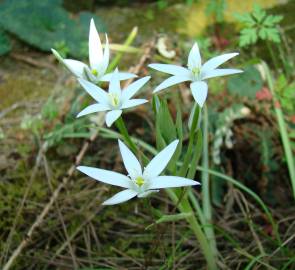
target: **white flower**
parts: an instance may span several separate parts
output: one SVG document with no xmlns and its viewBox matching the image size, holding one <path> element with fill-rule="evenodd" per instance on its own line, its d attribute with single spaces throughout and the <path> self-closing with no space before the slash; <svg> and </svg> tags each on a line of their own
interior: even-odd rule
<svg viewBox="0 0 295 270">
<path fill-rule="evenodd" d="M 109 127 L 122 115 L 122 110 L 140 105 L 149 101 L 145 99 L 131 99 L 139 90 L 150 78 L 150 76 L 144 77 L 134 82 L 127 87 L 122 91 L 120 85 L 119 77 L 119 73 L 117 69 L 116 69 L 109 84 L 109 91 L 108 93 L 99 87 L 92 83 L 83 79 L 77 79 L 81 85 L 97 102 L 96 104 L 93 104 L 87 107 L 76 116 L 78 117 L 92 113 L 97 112 L 107 111 L 105 120 L 108 127 Z"/>
<path fill-rule="evenodd" d="M 126 189 L 116 194 L 112 197 L 104 202 L 103 205 L 111 205 L 124 202 L 136 196 L 140 198 L 148 196 L 150 193 L 160 191 L 157 189 L 197 185 L 199 183 L 190 179 L 174 176 L 160 176 L 160 175 L 167 165 L 172 157 L 177 147 L 178 140 L 176 140 L 171 143 L 153 158 L 147 166 L 142 171 L 142 167 L 135 155 L 130 151 L 124 143 L 118 140 L 121 154 L 125 167 L 128 173 L 128 176 L 111 171 L 91 167 L 81 166 L 76 168 L 90 177 L 102 182 L 116 186 L 122 187 Z"/>
<path fill-rule="evenodd" d="M 97 84 L 100 81 L 110 81 L 112 73 L 105 74 L 107 70 L 109 63 L 109 59 L 110 55 L 108 39 L 105 33 L 106 41 L 104 52 L 103 50 L 100 38 L 95 26 L 93 18 L 91 20 L 90 24 L 89 39 L 89 66 L 80 61 L 69 59 L 63 59 L 57 51 L 53 49 L 51 49 L 56 58 L 68 68 L 76 77 L 85 79 Z M 119 74 L 119 79 L 123 80 L 136 77 L 136 75 L 129 73 L 124 72 Z"/>
<path fill-rule="evenodd" d="M 169 87 L 176 84 L 187 81 L 193 81 L 190 85 L 191 90 L 194 98 L 197 103 L 202 107 L 204 104 L 207 97 L 208 89 L 208 85 L 204 80 L 215 77 L 239 73 L 244 71 L 237 69 L 218 69 L 217 67 L 232 58 L 238 55 L 238 53 L 230 53 L 221 55 L 213 58 L 206 62 L 202 66 L 201 59 L 199 49 L 197 43 L 195 43 L 190 52 L 188 58 L 188 68 L 183 67 L 169 64 L 150 64 L 149 67 L 159 71 L 173 75 L 164 81 L 159 85 L 158 85 L 154 91 L 154 93 Z"/>
</svg>

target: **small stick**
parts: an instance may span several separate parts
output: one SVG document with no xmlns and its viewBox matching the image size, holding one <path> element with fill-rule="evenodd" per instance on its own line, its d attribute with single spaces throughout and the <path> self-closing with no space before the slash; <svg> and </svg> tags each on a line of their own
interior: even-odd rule
<svg viewBox="0 0 295 270">
<path fill-rule="evenodd" d="M 99 129 L 97 129 L 90 138 L 90 139 L 85 141 L 78 155 L 76 156 L 75 163 L 68 169 L 67 174 L 63 177 L 62 181 L 54 191 L 49 201 L 43 209 L 32 225 L 29 230 L 20 244 L 13 252 L 9 259 L 4 266 L 2 270 L 9 270 L 12 265 L 22 251 L 29 243 L 35 230 L 41 225 L 45 217 L 48 213 L 52 207 L 58 197 L 60 192 L 67 184 L 74 173 L 77 165 L 79 165 L 83 158 L 90 145 L 97 137 L 99 133 Z M 154 41 L 151 41 L 148 45 L 144 51 L 144 53 L 139 62 L 134 68 L 130 68 L 129 72 L 138 73 L 146 61 L 149 57 L 153 47 L 154 47 Z M 126 82 L 125 87 L 129 85 L 134 79 L 130 79 Z"/>
</svg>

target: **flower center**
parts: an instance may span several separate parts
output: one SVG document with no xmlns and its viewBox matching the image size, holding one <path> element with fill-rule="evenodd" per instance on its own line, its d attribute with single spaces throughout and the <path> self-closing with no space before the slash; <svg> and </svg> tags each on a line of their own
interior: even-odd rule
<svg viewBox="0 0 295 270">
<path fill-rule="evenodd" d="M 98 75 L 98 71 L 96 69 L 92 69 L 91 72 L 94 76 L 97 76 Z"/>
<path fill-rule="evenodd" d="M 194 67 L 192 70 L 192 72 L 196 78 L 198 78 L 201 72 L 201 68 L 199 67 Z"/>
<path fill-rule="evenodd" d="M 120 101 L 118 94 L 114 93 L 109 93 L 109 98 L 112 106 L 117 107 L 119 105 Z"/>
<path fill-rule="evenodd" d="M 135 183 L 140 187 L 145 183 L 145 181 L 143 177 L 140 176 L 135 179 Z"/>
</svg>

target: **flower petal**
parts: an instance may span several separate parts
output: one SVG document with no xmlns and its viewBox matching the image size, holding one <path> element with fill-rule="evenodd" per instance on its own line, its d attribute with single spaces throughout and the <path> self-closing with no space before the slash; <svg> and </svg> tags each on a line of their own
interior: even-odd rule
<svg viewBox="0 0 295 270">
<path fill-rule="evenodd" d="M 169 87 L 174 85 L 180 83 L 191 80 L 191 77 L 185 76 L 172 76 L 165 80 L 159 85 L 157 86 L 153 92 L 154 93 L 155 93 Z"/>
<path fill-rule="evenodd" d="M 106 33 L 105 35 L 106 41 L 103 55 L 103 59 L 101 67 L 100 74 L 105 74 L 105 73 L 107 70 L 109 64 L 110 52 L 108 38 Z"/>
<path fill-rule="evenodd" d="M 192 70 L 196 67 L 200 68 L 201 66 L 201 58 L 199 48 L 197 42 L 193 45 L 193 46 L 191 50 L 190 51 L 188 58 L 188 66 L 190 70 Z"/>
<path fill-rule="evenodd" d="M 113 205 L 121 203 L 127 201 L 131 199 L 137 195 L 137 192 L 133 190 L 127 189 L 128 190 L 124 190 L 120 192 L 119 192 L 109 199 L 102 203 L 102 205 Z"/>
<path fill-rule="evenodd" d="M 205 63 L 204 64 L 201 69 L 202 74 L 203 73 L 207 73 L 207 72 L 212 70 L 216 68 L 225 62 L 234 57 L 238 55 L 240 53 L 227 53 L 229 54 L 225 54 L 212 58 Z"/>
<path fill-rule="evenodd" d="M 158 71 L 166 73 L 173 75 L 180 76 L 190 76 L 191 72 L 188 69 L 181 66 L 174 65 L 170 64 L 150 64 L 147 66 Z"/>
<path fill-rule="evenodd" d="M 106 123 L 109 128 L 121 115 L 122 113 L 122 110 L 111 110 L 113 111 L 109 111 L 106 115 Z"/>
<path fill-rule="evenodd" d="M 110 109 L 107 105 L 101 104 L 94 104 L 90 105 L 81 111 L 77 116 L 77 118 L 85 115 L 97 112 L 100 112 L 105 111 Z"/>
<path fill-rule="evenodd" d="M 120 150 L 124 165 L 129 175 L 132 179 L 136 179 L 135 178 L 142 175 L 142 170 L 141 165 L 136 157 L 131 151 L 122 141 L 118 140 Z"/>
<path fill-rule="evenodd" d="M 121 109 L 124 109 L 134 107 L 145 103 L 149 101 L 145 99 L 130 99 L 132 100 L 128 100 L 123 103 L 121 107 Z"/>
<path fill-rule="evenodd" d="M 173 155 L 177 147 L 179 140 L 175 140 L 167 146 L 152 159 L 144 170 L 144 176 L 148 177 L 149 178 L 153 178 L 159 175 L 165 168 L 169 162 Z"/>
<path fill-rule="evenodd" d="M 203 80 L 211 78 L 216 77 L 222 76 L 236 74 L 244 72 L 242 71 L 244 70 L 234 69 L 215 69 L 213 70 L 207 71 L 206 73 L 202 73 L 202 75 L 201 75 Z"/>
<path fill-rule="evenodd" d="M 199 185 L 200 183 L 196 181 L 189 179 L 181 177 L 175 176 L 159 176 L 150 180 L 150 184 L 149 188 L 152 189 L 170 188 L 186 186 Z"/>
<path fill-rule="evenodd" d="M 119 72 L 118 77 L 119 75 L 119 79 L 120 81 L 122 80 L 126 80 L 131 78 L 135 78 L 138 76 L 132 73 L 123 72 Z M 103 75 L 100 79 L 100 81 L 108 82 L 111 81 L 112 77 L 112 74 L 114 73 L 110 73 Z"/>
<path fill-rule="evenodd" d="M 143 198 L 148 196 L 152 193 L 159 192 L 159 190 L 149 190 L 138 194 L 137 197 L 139 198 Z"/>
<path fill-rule="evenodd" d="M 66 59 L 63 61 L 65 65 L 73 74 L 79 78 L 85 78 L 85 73 L 84 75 L 85 70 L 89 69 L 87 65 L 79 61 L 70 59 Z"/>
<path fill-rule="evenodd" d="M 138 80 L 137 80 L 129 85 L 128 87 L 124 89 L 122 93 L 122 97 L 123 101 L 126 101 L 133 97 L 139 90 L 141 88 L 150 80 L 151 76 L 147 76 L 142 78 Z"/>
<path fill-rule="evenodd" d="M 92 167 L 82 166 L 78 166 L 77 169 L 83 173 L 94 179 L 104 183 L 108 184 L 125 188 L 130 188 L 131 184 L 132 186 L 132 181 L 125 175 L 115 172 Z"/>
<path fill-rule="evenodd" d="M 57 51 L 53 49 L 51 49 L 52 52 L 58 60 L 61 63 L 71 72 L 76 76 L 80 78 L 85 78 L 84 71 L 84 69 L 88 69 L 87 65 L 79 61 L 70 59 L 63 59 Z"/>
<path fill-rule="evenodd" d="M 102 105 L 107 105 L 109 104 L 109 100 L 108 95 L 104 90 L 92 83 L 83 79 L 78 79 L 78 80 L 82 87 L 86 90 L 88 94 L 92 97 L 99 103 L 104 104 Z"/>
<path fill-rule="evenodd" d="M 206 100 L 208 92 L 208 86 L 206 82 L 201 81 L 198 81 L 191 83 L 190 86 L 192 93 L 193 96 L 197 104 L 202 108 Z"/>
<path fill-rule="evenodd" d="M 112 77 L 109 84 L 109 93 L 116 94 L 120 97 L 121 97 L 121 90 L 119 77 L 118 72 L 119 74 L 117 67 L 113 73 L 112 72 Z"/>
<path fill-rule="evenodd" d="M 91 69 L 96 69 L 97 71 L 100 70 L 101 65 L 103 60 L 103 52 L 100 38 L 96 28 L 95 25 L 93 18 L 92 18 L 90 23 L 89 40 L 89 61 Z"/>
</svg>

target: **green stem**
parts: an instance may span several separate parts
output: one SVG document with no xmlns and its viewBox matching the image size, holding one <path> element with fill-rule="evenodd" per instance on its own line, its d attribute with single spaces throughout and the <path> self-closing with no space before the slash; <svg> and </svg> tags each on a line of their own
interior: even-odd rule
<svg viewBox="0 0 295 270">
<path fill-rule="evenodd" d="M 121 116 L 115 122 L 117 128 L 124 138 L 125 141 L 134 153 L 137 153 L 137 148 L 133 141 L 132 141 L 124 122 Z"/>
<path fill-rule="evenodd" d="M 188 147 L 184 160 L 183 164 L 178 175 L 184 177 L 186 174 L 189 167 L 191 156 L 192 154 L 194 141 L 196 132 L 196 128 L 197 126 L 200 113 L 201 110 L 198 108 L 200 108 L 199 106 L 195 106 L 192 123 L 189 136 L 189 142 Z"/>
<path fill-rule="evenodd" d="M 146 164 L 150 161 L 149 160 L 144 154 L 145 153 L 139 152 L 139 151 L 136 145 L 131 138 L 129 134 L 125 124 L 121 116 L 120 116 L 115 123 L 120 133 L 123 137 L 125 141 L 125 142 L 130 148 L 133 152 L 133 153 L 137 155 L 138 153 L 142 157 L 144 164 Z"/>
<path fill-rule="evenodd" d="M 114 59 L 110 64 L 108 68 L 107 72 L 111 72 L 117 66 L 121 59 L 124 54 L 123 50 L 122 52 L 117 53 Z M 134 27 L 127 38 L 123 44 L 123 46 L 129 46 L 134 40 L 137 34 L 138 30 L 138 28 L 136 27 Z"/>
<path fill-rule="evenodd" d="M 274 52 L 272 46 L 269 41 L 266 41 L 267 47 L 269 51 L 271 57 L 274 65 L 277 71 L 278 69 L 279 71 L 280 64 L 279 66 L 278 60 L 275 53 Z"/>
<path fill-rule="evenodd" d="M 187 222 L 189 223 L 190 227 L 197 239 L 200 245 L 200 247 L 205 257 L 207 264 L 209 270 L 216 270 L 217 268 L 216 259 L 211 251 L 211 249 L 208 243 L 208 241 L 195 215 L 190 215 L 192 216 L 187 217 Z M 193 210 L 187 198 L 183 198 L 179 203 L 179 198 L 173 190 L 169 189 L 168 189 L 166 190 L 169 196 L 174 203 L 174 204 L 179 206 L 178 207 L 179 211 L 183 213 L 191 213 L 194 211 Z"/>
<path fill-rule="evenodd" d="M 279 129 L 284 150 L 288 168 L 289 173 L 291 182 L 294 199 L 295 199 L 295 166 L 290 141 L 288 135 L 287 126 L 284 119 L 284 116 L 275 92 L 272 78 L 269 69 L 265 63 L 263 63 L 263 64 L 266 74 L 268 85 L 273 97 L 274 108 L 276 115 L 279 127 Z"/>
<path fill-rule="evenodd" d="M 210 195 L 210 186 L 209 173 L 205 171 L 203 172 L 202 173 L 202 199 L 204 216 L 206 221 L 206 225 L 204 228 L 205 233 L 209 241 L 210 246 L 212 251 L 214 254 L 214 256 L 217 256 L 217 250 L 214 231 L 212 224 L 212 211 Z M 202 166 L 207 169 L 209 168 L 208 137 L 208 114 L 207 107 L 208 106 L 204 105 L 203 112 L 203 147 Z"/>
</svg>

